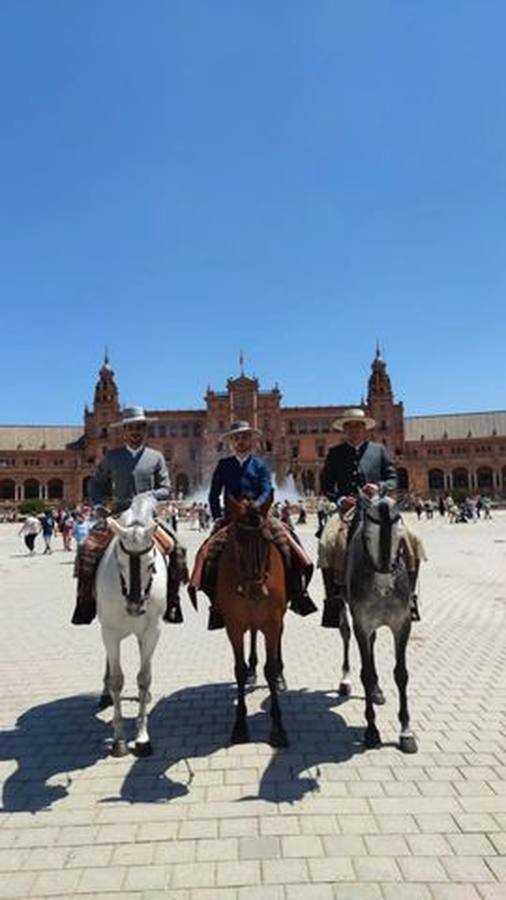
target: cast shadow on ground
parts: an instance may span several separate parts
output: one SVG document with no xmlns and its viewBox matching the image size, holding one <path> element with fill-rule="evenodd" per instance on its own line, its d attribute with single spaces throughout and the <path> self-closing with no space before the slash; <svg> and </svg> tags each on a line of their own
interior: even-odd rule
<svg viewBox="0 0 506 900">
<path fill-rule="evenodd" d="M 4 812 L 36 812 L 49 807 L 69 793 L 71 778 L 67 772 L 89 767 L 107 755 L 106 739 L 110 734 L 110 726 L 96 717 L 97 697 L 88 695 L 77 695 L 35 706 L 24 712 L 18 719 L 14 730 L 0 734 L 0 757 L 2 761 L 13 760 L 17 761 L 17 769 L 8 776 L 3 786 L 2 804 L 0 810 Z M 61 774 L 61 783 L 51 785 L 46 782 Z"/>
<path fill-rule="evenodd" d="M 193 778 L 192 759 L 207 757 L 228 746 L 233 723 L 236 692 L 235 684 L 220 683 L 183 689 L 159 701 L 153 709 L 149 719 L 149 730 L 154 749 L 153 758 L 135 760 L 122 785 L 119 797 L 111 797 L 101 802 L 156 802 L 169 801 L 190 791 Z M 241 801 L 261 799 L 273 802 L 292 802 L 302 798 L 307 793 L 319 790 L 319 766 L 326 764 L 342 762 L 363 751 L 363 728 L 350 728 L 336 710 L 345 700 L 330 692 L 300 690 L 286 693 L 281 699 L 284 722 L 290 741 L 289 749 L 274 752 L 261 778 L 256 796 L 242 796 Z M 269 697 L 262 703 L 263 711 L 247 716 L 251 743 L 242 745 L 247 755 L 249 745 L 267 741 L 270 724 L 269 711 Z M 169 775 L 169 771 L 179 779 L 174 781 Z"/>
</svg>

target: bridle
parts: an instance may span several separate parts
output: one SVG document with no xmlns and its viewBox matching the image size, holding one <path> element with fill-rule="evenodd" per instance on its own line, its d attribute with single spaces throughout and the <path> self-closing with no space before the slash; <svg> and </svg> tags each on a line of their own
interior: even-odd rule
<svg viewBox="0 0 506 900">
<path fill-rule="evenodd" d="M 132 551 L 127 549 L 120 538 L 118 545 L 129 560 L 129 586 L 119 566 L 118 568 L 122 594 L 127 601 L 131 613 L 137 615 L 142 615 L 147 611 L 142 608 L 149 598 L 154 576 L 156 572 L 156 564 L 154 558 L 149 565 L 149 577 L 144 592 L 142 592 L 141 579 L 141 558 L 153 550 L 155 544 L 153 540 L 148 547 L 139 551 Z"/>
<path fill-rule="evenodd" d="M 380 501 L 375 507 L 379 514 L 379 518 L 376 518 L 368 509 L 361 506 L 360 511 L 362 519 L 362 532 L 361 537 L 364 554 L 365 554 L 371 567 L 376 573 L 383 574 L 392 574 L 396 569 L 398 564 L 397 557 L 391 562 L 391 555 L 392 547 L 391 543 L 392 533 L 392 527 L 401 519 L 401 513 L 397 511 L 391 516 L 391 508 L 388 503 Z M 366 521 L 380 527 L 379 544 L 380 544 L 379 551 L 380 562 L 378 566 L 372 557 L 367 545 L 366 536 Z"/>
</svg>

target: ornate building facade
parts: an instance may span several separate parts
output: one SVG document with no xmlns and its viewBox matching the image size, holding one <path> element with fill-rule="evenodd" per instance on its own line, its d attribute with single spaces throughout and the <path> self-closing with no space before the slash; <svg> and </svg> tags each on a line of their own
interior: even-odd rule
<svg viewBox="0 0 506 900">
<path fill-rule="evenodd" d="M 322 466 L 329 447 L 339 441 L 339 435 L 332 431 L 331 424 L 352 402 L 337 405 L 293 407 L 284 406 L 278 385 L 267 391 L 241 369 L 239 376 L 230 378 L 224 391 L 206 390 L 203 408 L 182 410 L 150 409 L 147 414 L 157 420 L 149 426 L 149 443 L 164 452 L 176 496 L 189 496 L 206 489 L 217 458 L 228 451 L 221 437 L 233 420 L 246 419 L 262 431 L 261 453 L 269 462 L 277 485 L 294 487 L 301 493 L 317 493 Z M 385 362 L 377 349 L 362 406 L 377 422 L 372 438 L 386 444 L 397 466 L 401 490 L 425 496 L 450 492 L 479 493 L 506 498 L 506 411 L 412 417 L 405 416 L 402 402 L 396 402 Z M 0 506 L 14 506 L 26 499 L 39 499 L 51 504 L 77 504 L 86 497 L 88 479 L 103 453 L 120 439 L 118 430 L 111 427 L 120 418 L 120 396 L 114 373 L 106 357 L 98 375 L 92 407 L 85 407 L 83 426 L 0 426 Z"/>
</svg>

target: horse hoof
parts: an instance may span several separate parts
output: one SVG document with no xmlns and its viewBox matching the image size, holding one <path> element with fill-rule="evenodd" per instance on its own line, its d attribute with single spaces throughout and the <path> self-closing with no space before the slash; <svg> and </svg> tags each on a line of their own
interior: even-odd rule
<svg viewBox="0 0 506 900">
<path fill-rule="evenodd" d="M 248 730 L 246 726 L 239 726 L 235 725 L 230 740 L 231 744 L 238 744 L 245 743 L 249 742 L 249 734 Z"/>
<path fill-rule="evenodd" d="M 113 700 L 110 694 L 104 693 L 99 697 L 98 707 L 98 711 L 102 711 L 108 708 L 113 705 Z"/>
<path fill-rule="evenodd" d="M 367 728 L 364 737 L 364 746 L 368 749 L 373 749 L 381 746 L 381 739 L 379 731 L 375 728 Z"/>
<path fill-rule="evenodd" d="M 344 697 L 349 697 L 351 694 L 351 686 L 349 683 L 345 682 L 341 682 L 338 690 L 339 696 Z"/>
<path fill-rule="evenodd" d="M 115 740 L 112 745 L 111 751 L 111 755 L 116 758 L 120 758 L 126 756 L 128 753 L 128 749 L 125 740 Z"/>
<path fill-rule="evenodd" d="M 413 735 L 405 735 L 400 737 L 399 746 L 400 750 L 404 753 L 409 754 L 418 753 L 418 748 L 416 740 Z"/>
<path fill-rule="evenodd" d="M 144 758 L 153 755 L 153 750 L 151 742 L 149 740 L 144 742 L 135 742 L 133 750 L 135 756 L 139 758 Z"/>
<path fill-rule="evenodd" d="M 382 690 L 378 684 L 374 689 L 372 693 L 372 700 L 373 704 L 378 705 L 383 705 L 386 703 L 386 699 Z"/>
<path fill-rule="evenodd" d="M 287 689 L 287 684 L 285 679 L 283 675 L 279 674 L 276 678 L 276 688 L 277 692 L 284 693 Z"/>
</svg>

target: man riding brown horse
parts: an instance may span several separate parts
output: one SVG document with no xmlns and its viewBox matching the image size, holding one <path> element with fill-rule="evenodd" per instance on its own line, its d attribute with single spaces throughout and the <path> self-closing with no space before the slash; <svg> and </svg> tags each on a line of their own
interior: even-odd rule
<svg viewBox="0 0 506 900">
<path fill-rule="evenodd" d="M 137 406 L 123 409 L 121 421 L 113 426 L 122 428 L 124 442 L 122 446 L 108 451 L 98 465 L 89 485 L 89 496 L 94 503 L 99 520 L 83 544 L 79 547 L 76 561 L 77 587 L 77 602 L 72 618 L 72 624 L 89 624 L 96 616 L 95 577 L 100 562 L 114 534 L 106 527 L 103 513 L 106 500 L 111 494 L 113 499 L 112 514 L 119 514 L 129 507 L 134 497 L 140 494 L 149 493 L 158 501 L 168 500 L 170 491 L 170 482 L 164 458 L 160 452 L 146 446 L 148 420 L 142 407 Z M 178 594 L 180 583 L 187 581 L 187 574 L 184 549 L 165 525 L 158 521 L 154 539 L 164 556 L 168 555 L 167 604 L 164 620 L 171 623 L 179 623 L 183 621 Z"/>
<path fill-rule="evenodd" d="M 397 487 L 397 473 L 384 444 L 367 441 L 367 432 L 375 427 L 376 421 L 365 414 L 363 408 L 350 408 L 332 424 L 333 429 L 343 433 L 345 440 L 330 449 L 325 462 L 321 478 L 322 494 L 337 505 L 337 510 L 326 523 L 319 543 L 318 564 L 322 571 L 326 595 L 322 620 L 322 627 L 339 628 L 342 605 L 345 600 L 345 577 L 346 555 L 350 531 L 353 527 L 356 499 L 359 489 L 371 498 L 380 492 L 395 491 Z M 419 614 L 415 590 L 420 564 L 426 557 L 421 540 L 403 524 L 402 547 L 410 580 L 412 619 L 419 620 Z"/>
<path fill-rule="evenodd" d="M 190 581 L 190 595 L 194 601 L 196 590 L 200 588 L 206 592 L 211 601 L 208 629 L 212 630 L 223 627 L 223 618 L 215 603 L 216 581 L 219 557 L 227 542 L 229 520 L 227 510 L 227 499 L 231 497 L 235 500 L 249 499 L 260 509 L 269 505 L 274 493 L 270 472 L 265 462 L 253 454 L 255 439 L 261 433 L 244 420 L 232 424 L 230 430 L 223 436 L 230 440 L 234 454 L 219 461 L 213 474 L 209 496 L 209 503 L 214 523 L 213 533 L 199 549 Z M 312 564 L 295 534 L 285 525 L 271 516 L 266 516 L 263 534 L 280 549 L 284 564 L 288 596 L 292 611 L 304 616 L 317 610 L 306 591 L 313 571 Z M 224 492 L 225 514 L 222 508 L 221 497 Z"/>
</svg>

